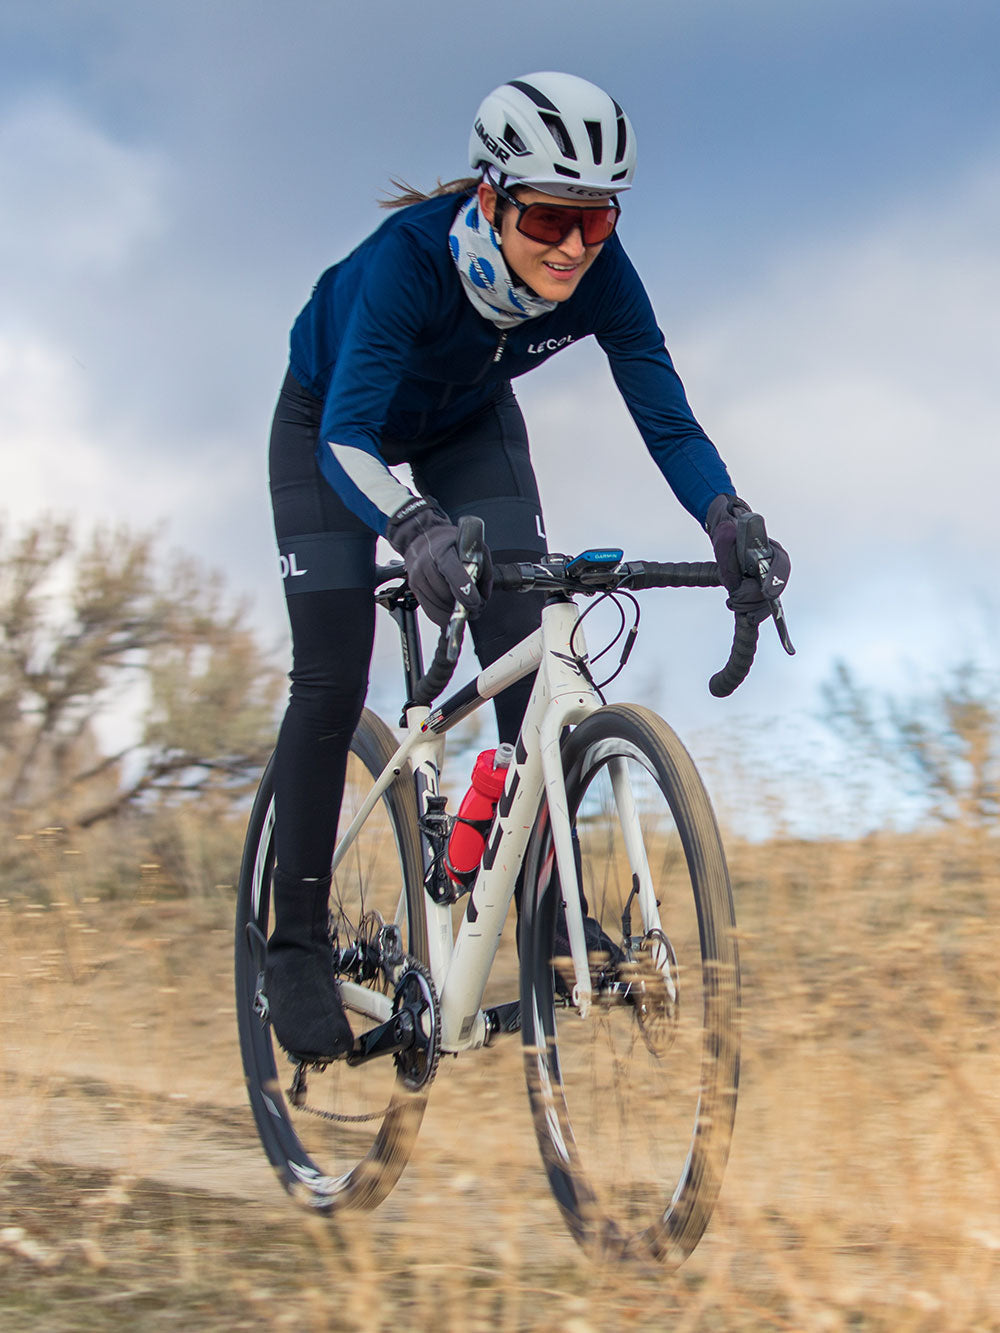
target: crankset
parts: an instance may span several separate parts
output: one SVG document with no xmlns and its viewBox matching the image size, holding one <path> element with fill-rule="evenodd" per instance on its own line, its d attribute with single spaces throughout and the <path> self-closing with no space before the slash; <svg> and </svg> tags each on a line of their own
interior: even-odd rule
<svg viewBox="0 0 1000 1333">
<path fill-rule="evenodd" d="M 393 1007 L 395 1016 L 408 1015 L 413 1023 L 413 1041 L 395 1055 L 395 1063 L 404 1084 L 413 1091 L 425 1088 L 434 1079 L 441 1054 L 441 1018 L 438 997 L 430 972 L 424 965 L 411 958 L 397 982 Z"/>
<path fill-rule="evenodd" d="M 342 1059 L 349 1066 L 358 1066 L 380 1057 L 393 1056 L 400 1080 L 410 1091 L 421 1091 L 429 1085 L 436 1073 L 440 1056 L 440 1009 L 436 991 L 429 971 L 415 959 L 403 954 L 394 996 L 392 1018 L 357 1037 L 353 1051 Z M 321 1072 L 334 1062 L 297 1062 L 288 1095 L 291 1105 L 321 1119 L 341 1123 L 359 1123 L 380 1120 L 389 1112 L 391 1104 L 360 1114 L 338 1113 L 310 1105 L 308 1099 L 308 1080 L 310 1071 Z"/>
<path fill-rule="evenodd" d="M 361 1034 L 356 1040 L 354 1050 L 346 1056 L 346 1064 L 356 1066 L 376 1058 L 392 1055 L 403 1083 L 412 1091 L 421 1090 L 432 1081 L 438 1067 L 441 1043 L 439 1002 L 432 978 L 428 970 L 415 959 L 406 957 L 396 980 L 392 1015 L 387 1021 Z"/>
</svg>

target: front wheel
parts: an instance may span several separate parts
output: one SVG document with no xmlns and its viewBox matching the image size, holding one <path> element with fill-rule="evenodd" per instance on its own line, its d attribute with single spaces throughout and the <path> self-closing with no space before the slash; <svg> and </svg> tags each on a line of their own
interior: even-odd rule
<svg viewBox="0 0 1000 1333">
<path fill-rule="evenodd" d="M 374 1208 L 396 1183 L 408 1159 L 423 1113 L 426 1095 L 412 1090 L 413 1072 L 404 1061 L 385 1056 L 355 1067 L 340 1059 L 322 1068 L 293 1066 L 274 1040 L 261 991 L 264 943 L 270 932 L 270 891 L 274 860 L 273 759 L 264 775 L 249 821 L 238 892 L 235 947 L 236 997 L 240 1043 L 249 1098 L 264 1149 L 285 1188 L 304 1203 L 324 1211 L 342 1207 Z M 426 929 L 419 836 L 412 778 L 408 765 L 373 810 L 332 880 L 330 925 L 339 982 L 355 1037 L 389 1015 L 393 1004 L 391 953 L 427 963 Z M 366 708 L 351 743 L 340 823 L 343 830 L 396 749 L 389 728 Z"/>
<path fill-rule="evenodd" d="M 685 1259 L 701 1238 L 717 1200 L 733 1128 L 739 1071 L 739 967 L 732 898 L 721 840 L 707 795 L 689 755 L 663 719 L 637 706 L 606 706 L 580 724 L 565 741 L 563 756 L 574 850 L 582 892 L 593 1001 L 584 1017 L 574 1003 L 574 974 L 547 807 L 540 814 L 527 852 L 521 925 L 522 1015 L 525 1067 L 536 1132 L 553 1194 L 575 1239 L 605 1256 L 641 1254 L 673 1267 Z"/>
</svg>

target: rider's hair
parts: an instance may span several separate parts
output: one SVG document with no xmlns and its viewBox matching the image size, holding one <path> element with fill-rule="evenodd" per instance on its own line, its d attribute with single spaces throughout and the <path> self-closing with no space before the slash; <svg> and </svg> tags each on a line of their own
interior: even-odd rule
<svg viewBox="0 0 1000 1333">
<path fill-rule="evenodd" d="M 439 180 L 437 187 L 429 192 L 421 191 L 396 178 L 391 178 L 391 184 L 396 192 L 379 200 L 380 207 L 388 209 L 402 208 L 444 195 L 460 195 L 473 193 L 481 181 L 480 175 L 454 179 L 443 183 Z"/>
</svg>

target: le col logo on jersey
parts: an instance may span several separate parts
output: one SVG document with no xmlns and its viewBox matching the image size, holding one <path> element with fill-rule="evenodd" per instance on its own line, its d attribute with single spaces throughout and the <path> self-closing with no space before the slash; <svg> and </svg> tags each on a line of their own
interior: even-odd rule
<svg viewBox="0 0 1000 1333">
<path fill-rule="evenodd" d="M 295 553 L 291 552 L 287 556 L 283 554 L 280 557 L 280 567 L 282 579 L 298 577 L 305 575 L 308 571 L 307 569 L 299 569 L 297 566 L 297 558 Z"/>
<path fill-rule="evenodd" d="M 552 338 L 536 343 L 529 343 L 527 350 L 528 355 L 537 355 L 545 353 L 554 352 L 573 342 L 573 335 L 565 335 L 557 339 Z"/>
</svg>

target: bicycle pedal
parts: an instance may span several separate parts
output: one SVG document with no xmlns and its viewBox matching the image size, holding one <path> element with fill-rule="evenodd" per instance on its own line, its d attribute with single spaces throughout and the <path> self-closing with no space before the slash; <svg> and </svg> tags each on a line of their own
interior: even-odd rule
<svg viewBox="0 0 1000 1333">
<path fill-rule="evenodd" d="M 486 1030 L 485 1045 L 489 1046 L 496 1035 L 520 1032 L 522 1026 L 520 1001 L 512 1001 L 486 1010 L 484 1015 L 486 1022 Z"/>
<path fill-rule="evenodd" d="M 245 930 L 247 943 L 254 966 L 258 973 L 262 973 L 265 966 L 267 946 L 265 937 L 255 921 L 248 921 Z"/>
</svg>

